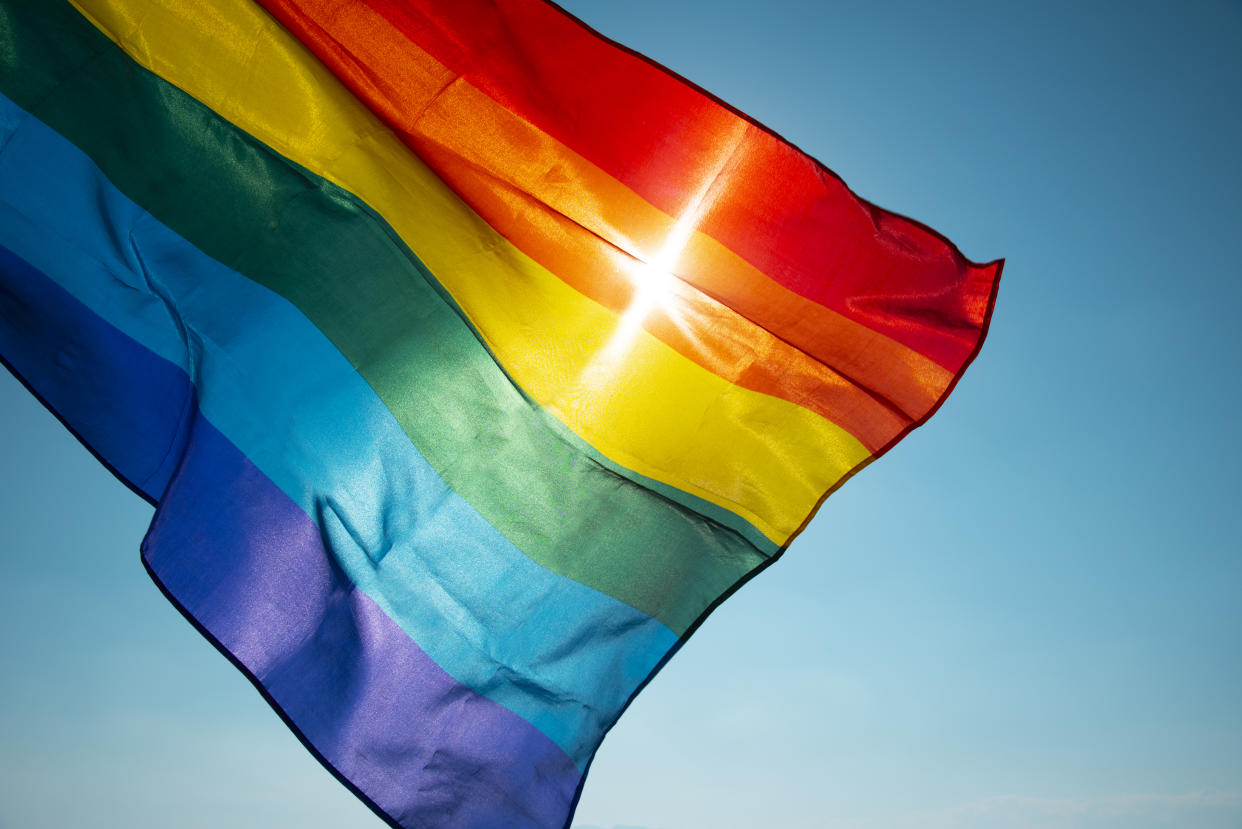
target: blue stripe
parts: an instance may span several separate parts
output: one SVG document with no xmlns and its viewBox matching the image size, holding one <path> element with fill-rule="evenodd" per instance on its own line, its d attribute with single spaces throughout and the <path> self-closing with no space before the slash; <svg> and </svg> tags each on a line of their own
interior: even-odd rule
<svg viewBox="0 0 1242 829">
<path fill-rule="evenodd" d="M 525 719 L 456 683 L 335 566 L 316 524 L 200 415 L 194 403 L 194 389 L 183 371 L 121 333 L 13 253 L 0 246 L 0 348 L 21 376 L 37 378 L 37 393 L 97 451 L 118 460 L 114 469 L 159 482 L 160 505 L 143 545 L 143 557 L 156 580 L 208 636 L 232 658 L 330 767 L 350 782 L 382 813 L 413 826 L 560 826 L 568 813 L 582 772 L 558 746 Z"/>
<path fill-rule="evenodd" d="M 0 243 L 11 248 L 122 332 L 186 371 L 197 388 L 204 416 L 319 525 L 347 576 L 455 679 L 524 717 L 555 741 L 582 767 L 626 701 L 677 640 L 670 629 L 625 604 L 537 565 L 490 526 L 433 471 L 373 392 L 321 333 L 288 302 L 202 254 L 117 191 L 79 150 L 5 98 L 0 101 Z"/>
<path fill-rule="evenodd" d="M 43 400 L 122 480 L 154 503 L 166 488 L 185 443 L 185 430 L 195 409 L 193 391 L 184 372 L 128 338 L 91 314 L 65 291 L 6 248 L 0 246 L 0 354 Z"/>
</svg>

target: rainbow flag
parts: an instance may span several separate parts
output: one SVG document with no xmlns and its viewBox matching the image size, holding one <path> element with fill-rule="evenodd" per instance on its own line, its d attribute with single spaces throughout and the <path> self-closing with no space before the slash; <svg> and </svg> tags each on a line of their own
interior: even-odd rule
<svg viewBox="0 0 1242 829">
<path fill-rule="evenodd" d="M 628 702 L 726 595 L 781 554 L 830 492 L 931 415 L 981 348 L 1002 265 L 972 263 L 933 230 L 864 202 L 818 162 L 674 74 L 606 40 L 544 0 L 72 0 L 0 0 L 0 352 L 17 375 L 125 482 L 158 507 L 141 552 L 152 577 L 184 614 L 248 676 L 309 748 L 394 827 L 560 826 L 568 823 L 593 753 Z"/>
</svg>

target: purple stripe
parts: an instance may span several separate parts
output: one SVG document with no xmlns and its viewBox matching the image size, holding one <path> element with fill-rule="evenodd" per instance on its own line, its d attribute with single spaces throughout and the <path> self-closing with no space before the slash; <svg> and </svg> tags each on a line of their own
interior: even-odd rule
<svg viewBox="0 0 1242 829">
<path fill-rule="evenodd" d="M 454 681 L 334 565 L 313 522 L 200 415 L 191 427 L 190 442 L 143 543 L 144 560 L 165 591 L 259 683 L 276 707 L 331 766 L 386 815 L 403 827 L 565 826 L 581 773 L 558 746 L 516 714 Z"/>
</svg>

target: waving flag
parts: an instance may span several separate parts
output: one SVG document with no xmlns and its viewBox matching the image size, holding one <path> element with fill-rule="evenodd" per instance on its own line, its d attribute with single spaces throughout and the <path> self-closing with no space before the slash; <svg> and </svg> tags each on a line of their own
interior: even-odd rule
<svg viewBox="0 0 1242 829">
<path fill-rule="evenodd" d="M 861 201 L 819 163 L 668 71 L 608 42 L 543 0 L 198 0 L 0 0 L 0 352 L 11 367 L 117 475 L 158 507 L 142 547 L 144 563 L 167 595 L 248 676 L 318 757 L 392 825 L 407 827 L 564 826 L 596 748 L 627 703 L 723 597 L 781 553 L 831 491 L 931 415 L 980 349 L 1001 266 L 972 264 L 932 230 Z"/>
</svg>

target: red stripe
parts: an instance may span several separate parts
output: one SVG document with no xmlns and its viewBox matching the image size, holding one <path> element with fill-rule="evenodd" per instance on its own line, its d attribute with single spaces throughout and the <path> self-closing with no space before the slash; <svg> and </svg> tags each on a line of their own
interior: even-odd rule
<svg viewBox="0 0 1242 829">
<path fill-rule="evenodd" d="M 677 216 L 718 170 L 721 139 L 736 129 L 742 117 L 666 70 L 603 39 L 560 10 L 540 0 L 366 0 L 401 33 L 473 85 L 609 173 L 662 210 Z M 978 341 L 998 267 L 973 265 L 942 237 L 916 223 L 877 208 L 854 196 L 841 181 L 812 159 L 766 130 L 751 128 L 733 156 L 722 193 L 699 227 L 782 285 L 914 349 L 955 373 Z"/>
</svg>

